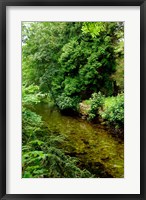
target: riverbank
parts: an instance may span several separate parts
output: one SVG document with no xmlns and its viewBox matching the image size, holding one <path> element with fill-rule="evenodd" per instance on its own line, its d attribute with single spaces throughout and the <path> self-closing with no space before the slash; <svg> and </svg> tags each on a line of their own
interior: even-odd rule
<svg viewBox="0 0 146 200">
<path fill-rule="evenodd" d="M 104 109 L 107 99 L 103 100 L 102 99 L 102 103 L 96 105 L 96 102 L 92 102 L 92 100 L 86 100 L 79 103 L 78 113 L 81 118 L 85 120 L 89 121 L 94 124 L 99 124 L 103 125 L 108 128 L 113 136 L 120 140 L 124 140 L 124 128 L 123 119 L 118 120 L 116 120 L 122 116 L 120 116 L 121 114 L 115 111 L 117 110 L 116 105 L 114 109 L 111 107 L 114 107 L 114 105 L 108 105 L 106 109 L 105 108 Z M 122 112 L 121 112 L 123 116 L 123 111 L 122 109 L 123 105 L 120 105 Z M 110 102 L 113 97 L 110 100 L 108 97 L 108 102 L 109 100 Z M 104 117 L 106 116 L 105 114 L 106 112 L 108 117 Z M 103 110 L 105 109 L 105 111 Z"/>
</svg>

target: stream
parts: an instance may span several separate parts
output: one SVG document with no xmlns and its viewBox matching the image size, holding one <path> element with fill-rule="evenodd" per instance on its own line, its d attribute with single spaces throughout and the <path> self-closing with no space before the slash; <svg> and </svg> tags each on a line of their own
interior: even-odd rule
<svg viewBox="0 0 146 200">
<path fill-rule="evenodd" d="M 85 168 L 95 175 L 95 177 L 102 178 L 124 178 L 124 142 L 118 140 L 111 134 L 111 130 L 104 125 L 94 124 L 83 119 L 77 116 L 67 116 L 61 113 L 58 109 L 53 106 L 46 104 L 42 103 L 35 106 L 35 112 L 41 116 L 45 124 L 48 128 L 48 133 L 50 132 L 59 134 L 65 137 L 62 147 L 64 149 L 65 153 L 73 157 L 77 157 L 79 160 L 78 166 L 83 169 Z"/>
</svg>

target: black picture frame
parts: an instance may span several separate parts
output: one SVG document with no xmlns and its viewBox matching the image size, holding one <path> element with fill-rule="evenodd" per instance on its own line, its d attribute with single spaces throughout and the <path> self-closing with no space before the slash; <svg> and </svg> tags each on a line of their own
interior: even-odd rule
<svg viewBox="0 0 146 200">
<path fill-rule="evenodd" d="M 145 185 L 146 179 L 146 156 L 145 158 L 146 152 L 146 132 L 145 134 L 146 128 L 146 108 L 145 104 L 146 98 L 146 91 L 145 93 L 146 85 L 146 57 L 145 59 L 146 53 L 146 0 L 77 0 L 33 0 L 27 1 L 29 0 L 0 0 L 0 198 L 4 200 L 11 199 L 28 199 L 26 200 L 35 199 L 50 199 L 50 200 L 54 199 L 58 200 L 69 199 L 75 200 L 88 199 L 93 199 L 91 198 L 102 200 L 112 199 L 123 200 L 121 199 L 130 200 L 134 199 L 137 200 L 146 200 L 146 183 Z M 140 153 L 141 151 L 140 158 L 140 194 L 48 194 L 50 195 L 44 194 L 20 194 L 22 195 L 14 194 L 6 194 L 6 183 L 7 185 L 6 176 L 6 127 L 6 69 L 6 7 L 8 6 L 140 6 Z M 134 176 L 133 179 L 134 182 Z"/>
</svg>

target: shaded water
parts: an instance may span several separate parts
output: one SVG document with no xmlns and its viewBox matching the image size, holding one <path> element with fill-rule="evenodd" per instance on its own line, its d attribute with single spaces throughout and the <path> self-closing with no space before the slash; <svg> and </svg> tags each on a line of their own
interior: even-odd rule
<svg viewBox="0 0 146 200">
<path fill-rule="evenodd" d="M 124 146 L 123 142 L 119 142 L 115 137 L 113 137 L 109 130 L 104 126 L 90 123 L 78 117 L 72 116 L 68 116 L 64 115 L 56 108 L 47 104 L 40 104 L 35 106 L 35 112 L 40 115 L 41 115 L 43 120 L 48 128 L 48 132 L 58 133 L 66 137 L 62 146 L 62 147 L 68 155 L 79 158 L 80 161 L 78 165 L 82 168 L 86 168 L 92 173 L 96 175 L 96 177 L 109 177 L 120 178 L 124 177 Z"/>
</svg>

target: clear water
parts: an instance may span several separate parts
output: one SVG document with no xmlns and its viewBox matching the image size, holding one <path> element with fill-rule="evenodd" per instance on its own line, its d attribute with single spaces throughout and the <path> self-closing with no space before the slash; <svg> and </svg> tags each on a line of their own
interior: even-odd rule
<svg viewBox="0 0 146 200">
<path fill-rule="evenodd" d="M 96 177 L 105 178 L 124 178 L 124 144 L 122 141 L 118 141 L 115 137 L 113 137 L 109 129 L 102 125 L 94 124 L 75 116 L 67 116 L 63 114 L 56 108 L 47 104 L 40 104 L 35 106 L 35 112 L 43 117 L 42 118 L 48 128 L 48 132 L 53 132 L 65 136 L 65 139 L 62 145 L 62 147 L 68 155 L 79 158 L 79 163 L 78 165 L 82 168 L 86 168 L 93 173 Z"/>
</svg>

